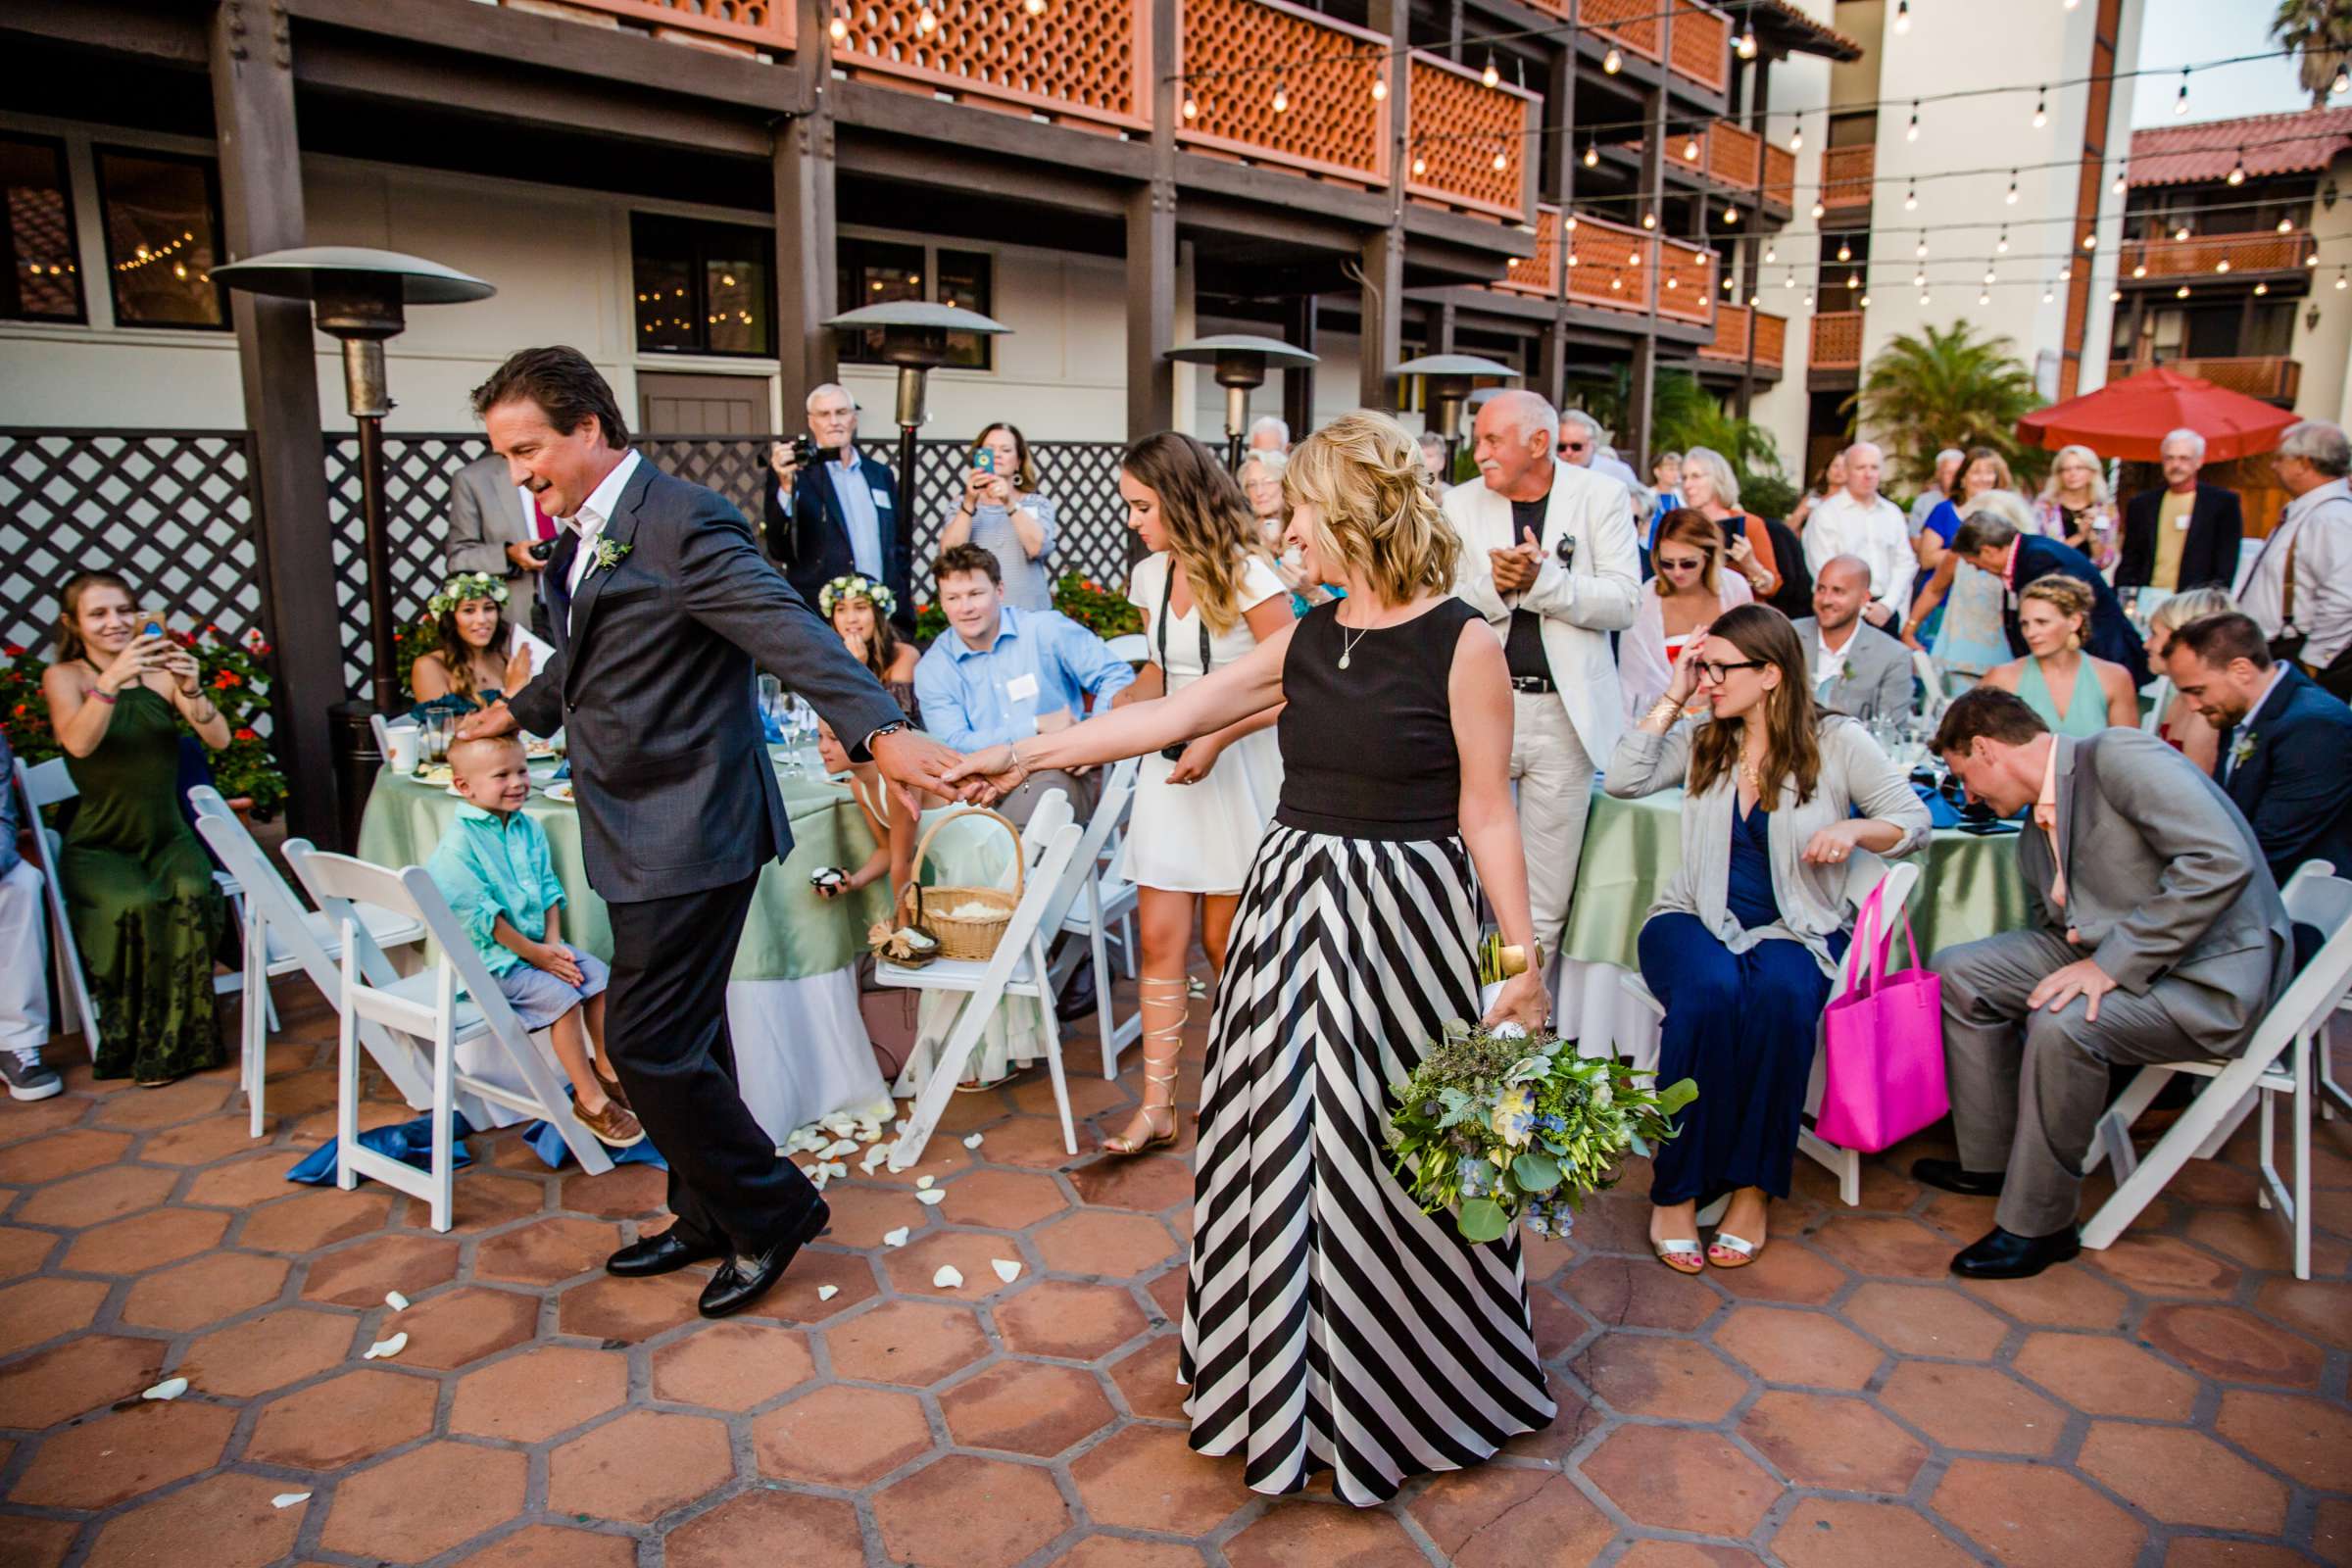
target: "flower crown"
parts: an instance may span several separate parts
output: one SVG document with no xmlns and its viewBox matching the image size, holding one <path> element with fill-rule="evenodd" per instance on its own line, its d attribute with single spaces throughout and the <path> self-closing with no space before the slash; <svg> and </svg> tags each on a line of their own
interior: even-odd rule
<svg viewBox="0 0 2352 1568">
<path fill-rule="evenodd" d="M 850 573 L 838 577 L 826 583 L 819 592 L 818 607 L 821 615 L 829 619 L 837 604 L 848 598 L 864 598 L 873 605 L 878 614 L 886 618 L 895 612 L 895 596 L 888 587 L 858 573 Z"/>
<path fill-rule="evenodd" d="M 428 600 L 427 607 L 430 612 L 437 614 L 453 611 L 464 601 L 478 599 L 487 599 L 504 606 L 510 598 L 508 585 L 501 579 L 482 572 L 463 572 L 449 578 L 438 593 Z"/>
</svg>

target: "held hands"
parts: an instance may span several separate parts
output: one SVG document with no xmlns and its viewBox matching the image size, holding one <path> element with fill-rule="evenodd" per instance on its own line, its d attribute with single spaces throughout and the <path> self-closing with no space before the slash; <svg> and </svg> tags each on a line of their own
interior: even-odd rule
<svg viewBox="0 0 2352 1568">
<path fill-rule="evenodd" d="M 576 987 L 584 983 L 582 971 L 567 948 L 563 945 L 543 942 L 533 946 L 523 956 L 533 966 Z"/>
<path fill-rule="evenodd" d="M 1542 1029 L 1547 1022 L 1550 1010 L 1550 1000 L 1540 974 L 1533 966 L 1504 982 L 1494 1004 L 1482 1020 L 1482 1027 L 1491 1029 L 1501 1022 L 1513 1022 L 1532 1032 Z"/>
<path fill-rule="evenodd" d="M 1189 743 L 1167 776 L 1167 783 L 1182 785 L 1194 783 L 1209 775 L 1223 747 L 1212 737 L 1201 737 Z"/>
<path fill-rule="evenodd" d="M 1019 761 L 1011 745 L 1002 744 L 963 758 L 946 771 L 943 778 L 943 792 L 983 805 L 993 805 L 1019 787 L 1029 770 Z"/>
<path fill-rule="evenodd" d="M 920 815 L 922 793 L 968 801 L 979 799 L 978 791 L 962 780 L 969 762 L 959 753 L 917 731 L 903 729 L 877 739 L 872 746 L 872 758 L 882 775 L 891 782 L 896 797 L 911 818 Z"/>
<path fill-rule="evenodd" d="M 2085 1021 L 2096 1022 L 2100 999 L 2118 985 L 2098 965 L 2093 958 L 2084 957 L 2047 974 L 2029 995 L 2029 1008 L 2060 1011 L 2079 996 L 2086 1001 Z"/>
</svg>

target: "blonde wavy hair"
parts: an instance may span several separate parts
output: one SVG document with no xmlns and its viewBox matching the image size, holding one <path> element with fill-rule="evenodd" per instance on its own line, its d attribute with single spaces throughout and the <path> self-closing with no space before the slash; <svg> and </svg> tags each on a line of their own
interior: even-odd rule
<svg viewBox="0 0 2352 1568">
<path fill-rule="evenodd" d="M 2148 616 L 2151 643 L 2160 635 L 2166 639 L 2191 621 L 2210 615 L 2234 612 L 2239 606 L 2227 590 L 2212 585 L 2172 595 L 2161 602 Z"/>
<path fill-rule="evenodd" d="M 1172 558 L 1181 568 L 1210 632 L 1222 635 L 1242 620 L 1241 589 L 1249 557 L 1263 557 L 1255 516 L 1239 482 L 1204 445 L 1188 435 L 1166 430 L 1134 443 L 1122 456 L 1121 470 L 1156 495 Z"/>
<path fill-rule="evenodd" d="M 1452 586 L 1461 545 L 1440 511 L 1418 457 L 1416 439 L 1392 417 L 1369 410 L 1356 410 L 1316 430 L 1292 452 L 1284 476 L 1286 504 L 1295 512 L 1301 505 L 1315 508 L 1317 553 L 1328 561 L 1345 563 L 1362 574 L 1385 605 L 1405 605 L 1423 591 L 1447 592 Z"/>
<path fill-rule="evenodd" d="M 2096 600 L 2091 589 L 2074 576 L 2061 572 L 2053 572 L 2033 580 L 2019 591 L 2020 602 L 2037 601 L 2050 605 L 2064 616 L 2081 623 L 2069 636 L 2069 649 L 2079 649 L 2084 644 Z"/>
<path fill-rule="evenodd" d="M 2089 506 L 2103 508 L 2112 505 L 2112 496 L 2106 480 L 2104 467 L 2097 453 L 2086 445 L 2071 444 L 2061 448 L 2054 456 L 2048 475 L 2039 494 L 2040 501 L 2055 505 L 2059 492 L 2058 467 L 2071 459 L 2079 460 L 2088 466 L 2091 475 Z"/>
</svg>

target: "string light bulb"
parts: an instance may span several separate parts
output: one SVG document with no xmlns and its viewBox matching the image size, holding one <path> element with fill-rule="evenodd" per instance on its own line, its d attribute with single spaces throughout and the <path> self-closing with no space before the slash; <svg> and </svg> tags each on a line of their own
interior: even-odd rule
<svg viewBox="0 0 2352 1568">
<path fill-rule="evenodd" d="M 1896 34 L 1907 34 L 1911 22 L 1908 0 L 1898 0 L 1893 25 Z"/>
<path fill-rule="evenodd" d="M 2004 199 L 2007 205 L 2016 205 L 2020 198 L 2020 194 L 2017 171 L 2013 169 Z"/>
<path fill-rule="evenodd" d="M 1766 264 L 1771 264 L 1777 261 L 1777 246 L 1768 243 L 1764 252 L 1762 260 Z"/>
<path fill-rule="evenodd" d="M 2187 285 L 2183 284 L 2177 288 L 2176 293 L 2176 298 L 2182 299 L 2189 298 L 2190 290 Z"/>
<path fill-rule="evenodd" d="M 833 42 L 838 45 L 846 41 L 849 30 L 847 19 L 837 13 L 829 22 L 828 32 Z"/>
<path fill-rule="evenodd" d="M 1751 27 L 1743 24 L 1740 31 L 1735 41 L 1735 51 L 1741 60 L 1754 60 L 1757 54 L 1757 44 Z"/>
<path fill-rule="evenodd" d="M 1988 291 L 1981 290 L 1978 301 L 1981 306 L 1990 304 L 1990 296 Z"/>
<path fill-rule="evenodd" d="M 1860 296 L 1857 302 L 1858 308 L 1866 310 L 1870 307 L 1870 296 L 1866 293 Z"/>
<path fill-rule="evenodd" d="M 1814 307 L 1814 297 L 1809 288 L 1803 296 L 1800 303 L 1802 308 L 1809 311 Z"/>
<path fill-rule="evenodd" d="M 2006 254 L 2009 248 L 2009 243 L 2005 226 L 2003 226 L 1996 241 L 1996 254 Z"/>
<path fill-rule="evenodd" d="M 2083 250 L 2092 251 L 2096 249 L 2097 243 L 2097 234 L 2093 231 L 2084 233 L 2081 243 Z"/>
<path fill-rule="evenodd" d="M 1926 258 L 1929 253 L 1929 247 L 1925 235 L 1925 230 L 1922 230 L 1915 246 L 1915 257 Z"/>
<path fill-rule="evenodd" d="M 918 15 L 917 29 L 921 35 L 928 36 L 938 28 L 938 18 L 934 10 L 927 3 Z"/>
<path fill-rule="evenodd" d="M 2144 262 L 2134 266 L 2132 274 L 2135 279 L 2145 278 L 2147 270 Z"/>
<path fill-rule="evenodd" d="M 1824 204 L 1817 198 L 1810 206 L 1809 213 L 1811 218 L 1818 220 L 1824 217 L 1826 210 Z"/>
<path fill-rule="evenodd" d="M 2242 161 L 2242 147 L 2236 155 L 2233 165 L 2226 177 L 2226 183 L 2233 187 L 2242 185 L 2246 177 L 2246 171 Z"/>
<path fill-rule="evenodd" d="M 1859 289 L 1861 281 L 1858 272 L 1849 272 L 1844 285 L 1849 291 Z"/>
<path fill-rule="evenodd" d="M 1723 221 L 1728 225 L 1739 223 L 1740 214 L 1735 206 L 1727 204 L 1723 216 Z"/>
<path fill-rule="evenodd" d="M 2046 106 L 2046 85 L 2038 90 L 2036 106 L 2032 119 L 2033 128 L 2039 129 L 2045 127 L 2048 122 Z"/>
<path fill-rule="evenodd" d="M 1272 99 L 1272 109 L 1278 114 L 1287 113 L 1290 103 L 1286 84 L 1279 76 Z"/>
<path fill-rule="evenodd" d="M 2046 286 L 2042 299 L 2042 303 L 2046 305 L 2050 304 L 2054 302 L 2054 291 Z"/>
<path fill-rule="evenodd" d="M 1617 74 L 1622 68 L 1622 54 L 1613 44 L 1605 53 L 1602 62 L 1602 68 L 1605 74 Z"/>
<path fill-rule="evenodd" d="M 1913 281 L 1914 286 L 1925 288 L 1927 279 L 1924 270 L 1915 270 Z"/>
<path fill-rule="evenodd" d="M 2267 281 L 2257 283 L 2252 290 L 2253 294 L 2258 297 L 2267 295 L 2269 291 Z"/>
<path fill-rule="evenodd" d="M 1684 156 L 1687 162 L 1695 162 L 1699 156 L 1700 149 L 1697 137 L 1694 132 L 1688 134 L 1684 151 Z"/>
<path fill-rule="evenodd" d="M 1370 86 L 1370 94 L 1374 102 L 1385 101 L 1388 94 L 1388 85 L 1384 74 L 1376 72 Z"/>
<path fill-rule="evenodd" d="M 1427 171 L 1427 161 L 1424 156 L 1416 155 L 1412 165 L 1412 172 L 1417 176 L 1425 174 Z"/>
<path fill-rule="evenodd" d="M 1790 152 L 1801 152 L 1803 145 L 1802 118 L 1800 113 L 1795 119 L 1790 137 Z"/>
<path fill-rule="evenodd" d="M 2108 298 L 2109 303 L 2120 303 L 2123 297 L 2122 292 L 2118 289 L 2111 289 Z"/>
<path fill-rule="evenodd" d="M 1589 169 L 1596 167 L 1598 162 L 1597 147 L 1596 142 L 1589 142 L 1582 159 L 1584 166 Z"/>
<path fill-rule="evenodd" d="M 2125 195 L 2128 189 L 2127 171 L 2128 166 L 2120 164 L 2110 187 L 2112 195 L 2121 196 Z"/>
<path fill-rule="evenodd" d="M 1646 229 L 1654 229 L 1657 224 L 1657 218 L 1654 211 L 1645 211 L 1642 216 L 1642 226 Z"/>
<path fill-rule="evenodd" d="M 1837 254 L 1837 260 L 1842 263 L 1851 261 L 1851 254 L 1850 245 L 1842 240 Z"/>
<path fill-rule="evenodd" d="M 1183 118 L 1189 121 L 1197 119 L 1199 112 L 1199 104 L 1193 93 L 1188 89 L 1181 108 Z"/>
<path fill-rule="evenodd" d="M 2070 282 L 2072 277 L 2071 264 L 2061 268 L 2058 278 L 2061 283 Z"/>
<path fill-rule="evenodd" d="M 1494 171 L 1501 172 L 1507 170 L 1508 164 L 1507 146 L 1498 147 L 1492 161 L 1492 166 Z"/>
<path fill-rule="evenodd" d="M 1491 49 L 1487 55 L 1481 76 L 1482 84 L 1491 89 L 1496 87 L 1500 78 L 1494 54 Z"/>
<path fill-rule="evenodd" d="M 1919 118 L 1919 102 L 1915 99 L 1906 129 L 1906 140 L 1914 143 L 1918 140 L 1920 132 Z"/>
<path fill-rule="evenodd" d="M 1931 301 L 1931 297 L 1929 293 L 1923 289 L 1919 296 L 1919 304 L 1924 307 L 1930 305 Z"/>
<path fill-rule="evenodd" d="M 1916 212 L 1918 205 L 1918 201 L 1915 182 L 1907 188 L 1904 208 L 1905 212 Z"/>
<path fill-rule="evenodd" d="M 2339 291 L 2345 290 L 2349 286 L 2346 271 L 2339 268 L 2339 272 L 2334 284 L 2334 288 Z"/>
<path fill-rule="evenodd" d="M 2183 67 L 2180 82 L 2174 106 L 2173 112 L 2176 117 L 2183 117 L 2188 113 L 2189 105 L 2188 101 L 2190 69 Z"/>
<path fill-rule="evenodd" d="M 1758 307 L 1760 303 L 1760 296 L 1756 294 L 1752 293 L 1747 298 L 1747 306 L 1751 309 Z"/>
<path fill-rule="evenodd" d="M 2184 242 L 2189 238 L 2191 230 L 2184 221 L 2176 228 L 2174 236 L 2176 241 Z"/>
<path fill-rule="evenodd" d="M 2283 234 L 2291 233 L 2293 225 L 2291 218 L 2281 218 L 2277 225 L 2277 232 Z"/>
<path fill-rule="evenodd" d="M 2352 71 L 2340 63 L 2329 84 L 2328 92 L 2332 96 L 2341 96 L 2352 91 Z"/>
<path fill-rule="evenodd" d="M 2215 270 L 2217 273 L 2228 273 L 2231 269 L 2231 262 L 2226 256 L 2217 263 Z"/>
</svg>

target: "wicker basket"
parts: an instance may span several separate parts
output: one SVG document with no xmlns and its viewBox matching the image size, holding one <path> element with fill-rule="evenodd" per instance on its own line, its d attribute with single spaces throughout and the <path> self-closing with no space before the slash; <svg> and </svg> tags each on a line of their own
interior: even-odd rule
<svg viewBox="0 0 2352 1568">
<path fill-rule="evenodd" d="M 1022 895 L 1026 875 L 1018 829 L 1004 815 L 984 808 L 974 808 L 942 815 L 925 833 L 914 853 L 908 885 L 902 893 L 899 907 L 900 922 L 930 931 L 937 939 L 941 957 L 986 961 L 994 956 Z M 1014 842 L 1014 883 L 1012 889 L 944 885 L 925 888 L 919 878 L 931 841 L 946 824 L 972 815 L 987 817 L 1000 825 Z M 953 915 L 946 911 L 976 904 L 988 906 L 994 912 L 985 917 Z"/>
</svg>

